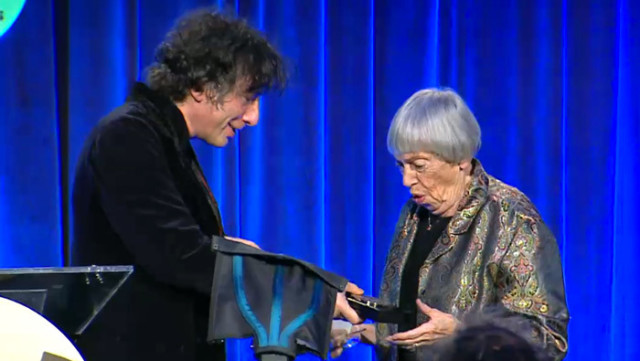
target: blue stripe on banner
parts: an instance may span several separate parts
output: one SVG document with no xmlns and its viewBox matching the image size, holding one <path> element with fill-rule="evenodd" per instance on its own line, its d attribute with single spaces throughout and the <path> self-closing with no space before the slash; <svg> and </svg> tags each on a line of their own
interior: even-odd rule
<svg viewBox="0 0 640 361">
<path fill-rule="evenodd" d="M 255 332 L 258 338 L 258 342 L 259 346 L 263 346 L 267 344 L 267 334 L 265 329 L 252 311 L 245 293 L 243 283 L 243 260 L 241 256 L 233 256 L 233 269 L 234 287 L 238 305 L 241 312 L 246 321 L 248 322 Z"/>
<path fill-rule="evenodd" d="M 288 347 L 288 340 L 292 333 L 296 331 L 299 328 L 316 313 L 319 304 L 322 287 L 322 281 L 316 279 L 314 287 L 314 291 L 311 304 L 305 313 L 302 314 L 295 319 L 285 328 L 280 336 L 280 347 Z"/>
<path fill-rule="evenodd" d="M 284 270 L 283 266 L 279 265 L 276 268 L 273 287 L 273 301 L 272 305 L 270 322 L 269 341 L 268 346 L 276 346 L 278 343 L 278 337 L 280 333 L 280 329 L 282 312 L 282 301 Z"/>
</svg>

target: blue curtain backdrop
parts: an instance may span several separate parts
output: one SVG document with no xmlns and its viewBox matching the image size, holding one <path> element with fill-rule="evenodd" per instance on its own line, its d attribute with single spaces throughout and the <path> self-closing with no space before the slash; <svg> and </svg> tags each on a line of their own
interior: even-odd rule
<svg viewBox="0 0 640 361">
<path fill-rule="evenodd" d="M 640 275 L 638 239 L 635 224 L 638 220 L 640 156 L 640 2 L 633 0 L 543 0 L 519 1 L 485 0 L 340 0 L 134 1 L 28 0 L 13 28 L 0 39 L 0 266 L 59 266 L 65 263 L 65 248 L 70 241 L 69 196 L 70 181 L 82 141 L 97 120 L 122 102 L 132 81 L 140 78 L 144 68 L 153 58 L 153 49 L 178 15 L 200 5 L 217 5 L 243 17 L 262 30 L 291 61 L 292 83 L 281 96 L 270 95 L 263 100 L 261 125 L 244 131 L 230 146 L 222 150 L 194 142 L 222 210 L 228 232 L 254 240 L 267 249 L 303 258 L 349 277 L 369 293 L 376 294 L 394 223 L 407 194 L 385 146 L 386 130 L 396 109 L 417 89 L 437 85 L 455 87 L 467 101 L 481 124 L 484 142 L 479 157 L 489 172 L 529 194 L 558 238 L 562 253 L 571 318 L 569 360 L 634 360 L 640 358 L 638 301 L 640 292 L 634 280 Z M 229 360 L 252 360 L 246 341 L 229 343 Z M 372 356 L 369 348 L 359 346 L 345 353 L 344 360 L 369 360 Z"/>
</svg>

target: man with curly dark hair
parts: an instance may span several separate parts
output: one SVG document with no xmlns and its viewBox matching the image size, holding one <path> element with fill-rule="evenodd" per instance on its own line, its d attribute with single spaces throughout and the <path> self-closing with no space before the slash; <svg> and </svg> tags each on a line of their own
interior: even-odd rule
<svg viewBox="0 0 640 361">
<path fill-rule="evenodd" d="M 210 144 L 220 147 L 225 146 L 229 138 L 246 125 L 252 126 L 258 123 L 258 98 L 264 91 L 283 89 L 286 78 L 282 58 L 263 37 L 260 33 L 239 20 L 230 20 L 219 14 L 204 10 L 200 10 L 180 19 L 167 35 L 165 41 L 156 49 L 156 61 L 147 70 L 147 82 L 150 89 L 174 102 L 183 114 L 191 137 L 199 137 Z"/>
<path fill-rule="evenodd" d="M 76 171 L 73 191 L 74 240 L 70 254 L 74 265 L 108 265 L 133 264 L 136 271 L 77 342 L 87 361 L 176 360 L 224 360 L 224 344 L 210 345 L 206 343 L 209 295 L 213 278 L 215 254 L 210 251 L 213 237 L 223 237 L 254 246 L 254 242 L 225 236 L 218 206 L 208 186 L 189 140 L 195 136 L 214 146 L 223 147 L 242 127 L 257 125 L 259 118 L 258 96 L 267 91 L 282 89 L 286 79 L 282 58 L 263 36 L 243 21 L 226 17 L 210 10 L 200 10 L 180 18 L 156 51 L 156 60 L 147 70 L 147 84 L 136 83 L 126 103 L 101 120 L 86 140 Z M 358 317 L 347 304 L 343 294 L 339 294 L 335 312 L 358 322 Z M 360 292 L 353 284 L 348 290 Z"/>
</svg>

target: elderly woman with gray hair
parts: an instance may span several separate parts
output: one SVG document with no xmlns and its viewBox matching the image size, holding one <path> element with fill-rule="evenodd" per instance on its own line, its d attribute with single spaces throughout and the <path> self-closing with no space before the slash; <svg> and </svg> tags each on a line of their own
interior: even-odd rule
<svg viewBox="0 0 640 361">
<path fill-rule="evenodd" d="M 527 337 L 553 359 L 562 360 L 567 350 L 567 326 L 569 317 L 566 305 L 561 263 L 556 240 L 529 199 L 520 191 L 487 174 L 475 156 L 481 145 L 481 131 L 475 117 L 458 94 L 448 89 L 424 89 L 412 95 L 396 113 L 389 130 L 387 140 L 388 149 L 395 158 L 405 186 L 410 190 L 411 197 L 402 208 L 385 266 L 379 297 L 385 302 L 409 311 L 415 316 L 400 325 L 384 324 L 354 326 L 351 334 L 359 334 L 362 341 L 376 346 L 379 360 L 437 360 L 437 341 L 452 335 L 461 319 L 471 313 L 499 307 L 511 316 L 516 315 L 525 319 L 533 331 Z"/>
</svg>

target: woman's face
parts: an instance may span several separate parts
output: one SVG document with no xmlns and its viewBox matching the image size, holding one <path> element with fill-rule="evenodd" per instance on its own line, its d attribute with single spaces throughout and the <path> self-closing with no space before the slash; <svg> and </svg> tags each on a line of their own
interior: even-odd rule
<svg viewBox="0 0 640 361">
<path fill-rule="evenodd" d="M 431 212 L 438 215 L 452 216 L 457 209 L 457 205 L 464 195 L 467 183 L 470 177 L 471 160 L 466 160 L 460 163 L 449 163 L 433 153 L 422 152 L 404 154 L 397 157 L 397 164 L 403 176 L 403 185 L 407 187 L 416 203 L 425 207 Z"/>
</svg>

